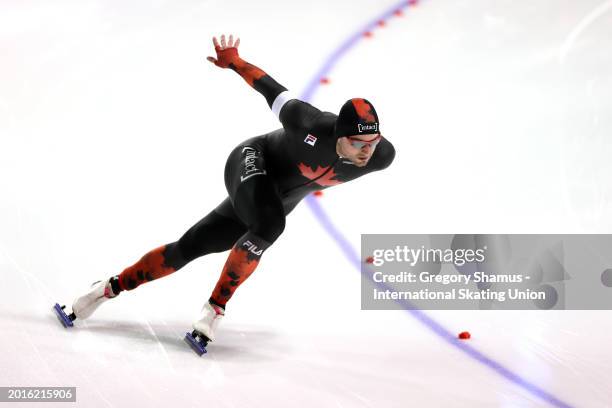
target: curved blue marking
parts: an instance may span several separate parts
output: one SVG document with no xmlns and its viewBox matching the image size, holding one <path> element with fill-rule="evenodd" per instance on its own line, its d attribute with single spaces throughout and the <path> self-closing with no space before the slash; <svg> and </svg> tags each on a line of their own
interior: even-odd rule
<svg viewBox="0 0 612 408">
<path fill-rule="evenodd" d="M 461 340 L 457 339 L 455 335 L 421 310 L 415 308 L 413 304 L 406 300 L 397 300 L 403 309 L 444 340 L 469 356 L 530 393 L 556 407 L 571 408 L 571 405 L 561 400 L 552 394 L 495 361 Z M 377 27 L 379 20 L 385 20 L 393 15 L 395 11 L 407 7 L 407 1 L 402 1 L 386 11 L 357 31 L 338 47 L 326 61 L 318 72 L 310 81 L 299 98 L 309 102 L 320 83 L 320 79 L 325 77 L 342 56 L 347 52 L 363 37 L 363 33 Z M 334 239 L 345 255 L 360 272 L 362 263 L 357 252 L 343 235 L 334 225 L 317 200 L 310 194 L 306 199 L 307 204 L 324 228 Z M 375 283 L 383 290 L 391 288 L 381 283 Z"/>
</svg>

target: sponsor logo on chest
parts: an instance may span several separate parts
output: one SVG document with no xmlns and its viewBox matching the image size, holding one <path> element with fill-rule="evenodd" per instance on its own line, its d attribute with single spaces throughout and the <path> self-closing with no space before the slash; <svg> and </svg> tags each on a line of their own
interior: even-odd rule
<svg viewBox="0 0 612 408">
<path fill-rule="evenodd" d="M 314 146 L 318 138 L 310 134 L 308 134 L 304 140 L 304 142 L 312 146 Z"/>
</svg>

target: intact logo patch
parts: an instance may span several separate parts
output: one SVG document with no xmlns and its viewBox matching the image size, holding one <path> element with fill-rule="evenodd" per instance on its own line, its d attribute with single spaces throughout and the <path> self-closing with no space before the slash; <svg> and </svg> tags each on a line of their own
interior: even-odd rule
<svg viewBox="0 0 612 408">
<path fill-rule="evenodd" d="M 365 131 L 372 131 L 377 132 L 378 130 L 378 123 L 374 123 L 370 124 L 358 124 L 358 129 L 359 133 L 361 133 Z"/>
<path fill-rule="evenodd" d="M 314 136 L 310 134 L 308 134 L 304 140 L 304 142 L 312 146 L 314 146 L 317 140 L 318 139 Z"/>
<path fill-rule="evenodd" d="M 240 176 L 241 182 L 255 175 L 265 175 L 266 171 L 263 167 L 263 161 L 262 157 L 259 153 L 259 151 L 250 146 L 245 146 L 242 150 L 242 154 L 244 167 Z"/>
</svg>

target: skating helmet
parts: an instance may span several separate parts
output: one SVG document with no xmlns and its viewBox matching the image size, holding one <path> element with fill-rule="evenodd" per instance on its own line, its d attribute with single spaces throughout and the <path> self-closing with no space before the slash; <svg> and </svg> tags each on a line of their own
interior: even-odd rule
<svg viewBox="0 0 612 408">
<path fill-rule="evenodd" d="M 367 100 L 362 98 L 352 98 L 344 103 L 339 113 L 335 126 L 335 134 L 337 138 L 348 136 L 366 134 L 378 134 L 380 131 L 378 117 L 375 109 L 371 103 Z"/>
</svg>

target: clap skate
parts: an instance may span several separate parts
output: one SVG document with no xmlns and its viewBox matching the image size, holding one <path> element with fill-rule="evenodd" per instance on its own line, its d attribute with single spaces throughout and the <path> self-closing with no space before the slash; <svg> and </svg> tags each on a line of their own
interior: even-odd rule
<svg viewBox="0 0 612 408">
<path fill-rule="evenodd" d="M 221 307 L 207 302 L 203 307 L 200 316 L 200 318 L 193 323 L 193 329 L 192 333 L 186 332 L 185 340 L 194 350 L 200 356 L 208 351 L 205 351 L 209 341 L 214 341 L 214 334 L 220 320 L 224 315 L 224 309 Z"/>
<path fill-rule="evenodd" d="M 118 296 L 114 294 L 111 285 L 110 280 L 105 281 L 97 281 L 92 284 L 89 292 L 75 300 L 72 306 L 72 311 L 69 315 L 64 311 L 65 305 L 60 306 L 57 302 L 54 306 L 54 309 L 61 323 L 66 327 L 73 327 L 73 321 L 77 319 L 86 319 L 103 303 L 109 299 Z"/>
</svg>

